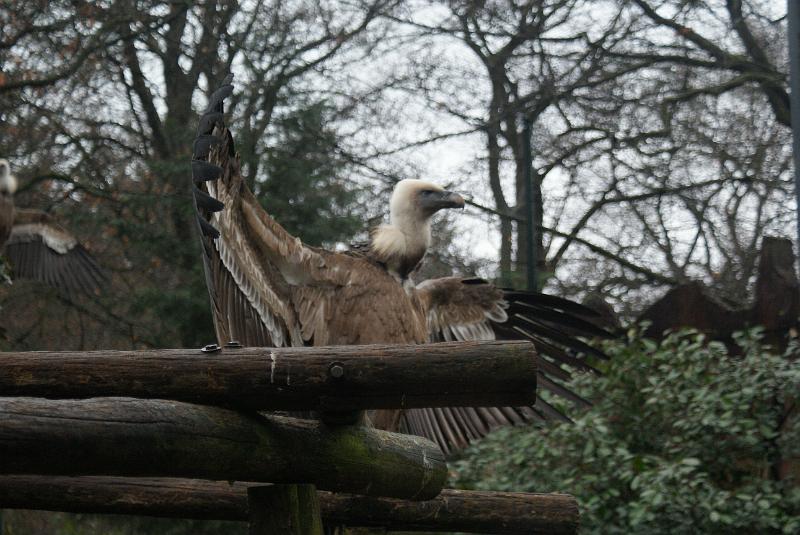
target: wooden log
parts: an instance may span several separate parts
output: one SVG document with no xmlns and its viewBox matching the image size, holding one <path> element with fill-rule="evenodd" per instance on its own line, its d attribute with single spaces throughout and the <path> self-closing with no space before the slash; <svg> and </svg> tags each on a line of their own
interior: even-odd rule
<svg viewBox="0 0 800 535">
<path fill-rule="evenodd" d="M 243 348 L 204 353 L 199 350 L 169 350 L 0 353 L 0 396 L 24 396 L 64 399 L 119 396 L 158 399 L 168 399 L 243 409 L 346 412 L 367 409 L 454 406 L 514 406 L 534 403 L 536 387 L 536 353 L 532 343 L 519 341 L 493 341 L 418 345 L 387 345 L 287 348 Z"/>
<path fill-rule="evenodd" d="M 384 527 L 390 530 L 449 531 L 500 534 L 528 534 L 537 533 L 558 534 L 577 533 L 579 514 L 577 502 L 572 496 L 561 494 L 535 494 L 479 491 L 465 491 L 450 489 L 430 501 L 412 502 L 387 498 L 379 499 L 331 494 L 325 498 L 324 518 L 329 522 L 346 524 L 351 519 L 357 519 L 354 525 Z"/>
<path fill-rule="evenodd" d="M 252 486 L 247 489 L 247 495 L 249 514 L 248 518 L 250 535 L 323 535 L 323 529 L 319 502 L 316 490 L 313 485 L 272 485 L 268 486 Z"/>
<path fill-rule="evenodd" d="M 312 483 L 321 489 L 413 499 L 428 499 L 437 495 L 446 479 L 447 468 L 440 450 L 427 439 L 356 426 L 329 427 L 320 422 L 274 416 L 244 415 L 230 410 L 169 401 L 122 398 L 101 398 L 86 400 L 45 400 L 37 398 L 0 398 L 0 473 L 13 474 L 152 476 L 290 483 Z"/>
<path fill-rule="evenodd" d="M 657 339 L 663 338 L 665 331 L 691 327 L 710 334 L 714 339 L 728 339 L 732 333 L 743 328 L 750 311 L 742 309 L 735 309 L 717 299 L 699 282 L 690 282 L 671 289 L 660 299 L 649 307 L 637 319 L 651 323 L 645 332 L 646 337 Z"/>
<path fill-rule="evenodd" d="M 80 476 L 0 475 L 0 509 L 30 509 L 92 514 L 120 514 L 175 518 L 186 518 L 204 520 L 231 520 L 242 521 L 248 519 L 247 489 L 252 483 L 201 480 L 197 479 L 99 476 Z"/>
<path fill-rule="evenodd" d="M 665 331 L 689 327 L 703 331 L 733 347 L 732 333 L 757 325 L 765 328 L 765 342 L 784 349 L 791 329 L 797 328 L 800 309 L 800 283 L 795 272 L 795 256 L 792 250 L 792 242 L 786 238 L 764 237 L 760 253 L 758 271 L 755 287 L 755 302 L 751 308 L 735 307 L 718 299 L 701 282 L 691 282 L 671 289 L 660 299 L 641 314 L 638 321 L 649 321 L 651 325 L 645 333 L 648 337 L 661 338 Z"/>
<path fill-rule="evenodd" d="M 575 499 L 570 495 L 466 491 L 446 489 L 439 496 L 429 501 L 407 502 L 384 498 L 371 498 L 318 491 L 322 517 L 326 523 L 354 526 L 384 526 L 407 531 L 457 531 L 491 534 L 576 533 L 579 525 L 579 511 Z M 178 479 L 91 477 L 59 477 L 20 475 L 0 475 L 0 508 L 37 509 L 84 513 L 123 513 L 164 517 L 231 520 L 248 520 L 247 488 L 253 484 Z"/>
</svg>

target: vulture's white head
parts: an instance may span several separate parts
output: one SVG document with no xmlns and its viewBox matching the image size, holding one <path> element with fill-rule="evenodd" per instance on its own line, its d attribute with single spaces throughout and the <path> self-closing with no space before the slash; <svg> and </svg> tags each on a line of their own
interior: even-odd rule
<svg viewBox="0 0 800 535">
<path fill-rule="evenodd" d="M 463 197 L 456 193 L 444 190 L 441 186 L 425 181 L 414 179 L 406 179 L 397 183 L 393 191 L 390 202 L 390 221 L 392 225 L 419 224 L 426 222 L 439 210 L 449 208 L 463 208 L 465 204 Z"/>
<path fill-rule="evenodd" d="M 424 181 L 413 179 L 399 181 L 393 191 L 390 202 L 390 224 L 380 226 L 372 232 L 371 248 L 378 258 L 385 262 L 388 269 L 401 279 L 405 279 L 408 274 L 420 262 L 431 243 L 431 234 L 430 219 L 437 211 L 448 208 L 463 208 L 465 204 L 463 197 L 456 193 L 444 190 L 441 186 Z"/>
<path fill-rule="evenodd" d="M 17 182 L 15 176 L 11 174 L 9 161 L 0 158 L 0 195 L 9 196 L 14 194 L 17 188 Z"/>
</svg>

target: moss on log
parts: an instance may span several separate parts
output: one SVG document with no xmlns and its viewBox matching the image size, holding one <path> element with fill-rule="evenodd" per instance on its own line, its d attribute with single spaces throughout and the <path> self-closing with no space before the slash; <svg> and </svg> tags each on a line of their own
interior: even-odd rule
<svg viewBox="0 0 800 535">
<path fill-rule="evenodd" d="M 314 484 L 320 489 L 413 499 L 428 499 L 438 495 L 448 471 L 441 451 L 427 439 L 356 426 L 329 427 L 319 422 L 274 416 L 244 415 L 230 410 L 170 401 L 123 398 L 101 398 L 85 400 L 45 400 L 37 398 L 0 398 L 0 473 L 13 474 L 151 476 Z"/>
</svg>

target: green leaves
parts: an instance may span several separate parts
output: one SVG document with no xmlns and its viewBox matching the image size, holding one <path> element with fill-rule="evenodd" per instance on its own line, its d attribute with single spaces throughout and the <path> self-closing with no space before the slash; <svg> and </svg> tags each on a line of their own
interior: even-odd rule
<svg viewBox="0 0 800 535">
<path fill-rule="evenodd" d="M 784 416 L 800 390 L 800 368 L 795 347 L 780 356 L 761 344 L 758 330 L 736 335 L 737 347 L 730 351 L 723 344 L 706 340 L 703 335 L 693 332 L 675 333 L 659 343 L 642 339 L 633 332 L 626 344 L 609 344 L 605 349 L 612 357 L 600 378 L 577 377 L 571 386 L 595 402 L 595 406 L 575 419 L 575 423 L 513 429 L 495 433 L 470 449 L 457 466 L 459 485 L 487 489 L 546 492 L 555 491 L 574 493 L 581 504 L 584 533 L 792 533 L 800 529 L 800 494 L 795 483 L 775 477 L 781 459 L 797 458 L 800 422 Z"/>
</svg>

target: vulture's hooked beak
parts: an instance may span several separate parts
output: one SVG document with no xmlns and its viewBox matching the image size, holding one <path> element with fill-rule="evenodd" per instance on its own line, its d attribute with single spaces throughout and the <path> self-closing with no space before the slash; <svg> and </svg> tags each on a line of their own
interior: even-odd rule
<svg viewBox="0 0 800 535">
<path fill-rule="evenodd" d="M 465 200 L 460 194 L 449 191 L 430 191 L 421 197 L 421 203 L 424 209 L 430 213 L 433 213 L 441 209 L 458 208 L 464 208 L 465 204 Z"/>
</svg>

